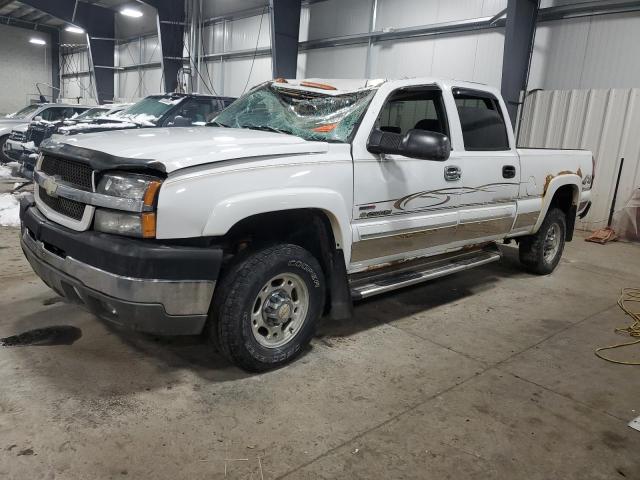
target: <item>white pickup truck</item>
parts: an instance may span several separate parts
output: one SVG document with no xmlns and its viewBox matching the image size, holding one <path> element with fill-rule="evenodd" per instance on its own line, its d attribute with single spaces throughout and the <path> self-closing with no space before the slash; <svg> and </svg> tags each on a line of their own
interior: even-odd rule
<svg viewBox="0 0 640 480">
<path fill-rule="evenodd" d="M 499 260 L 498 241 L 516 239 L 523 265 L 536 274 L 552 273 L 560 259 L 565 241 L 571 240 L 576 217 L 588 211 L 593 173 L 593 156 L 587 151 L 517 149 L 505 105 L 496 89 L 473 83 L 426 78 L 398 80 L 275 80 L 257 86 L 219 114 L 208 127 L 161 128 L 89 134 L 50 142 L 43 147 L 35 172 L 35 197 L 22 199 L 21 210 L 23 251 L 37 274 L 56 292 L 110 322 L 157 334 L 208 334 L 223 354 L 245 370 L 262 371 L 290 361 L 307 345 L 322 314 L 348 319 L 355 300 Z"/>
</svg>

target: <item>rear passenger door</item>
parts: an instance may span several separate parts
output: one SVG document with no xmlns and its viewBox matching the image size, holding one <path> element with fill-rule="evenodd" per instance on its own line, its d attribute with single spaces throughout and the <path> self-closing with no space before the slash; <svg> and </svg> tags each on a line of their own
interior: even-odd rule
<svg viewBox="0 0 640 480">
<path fill-rule="evenodd" d="M 509 134 L 508 126 L 502 105 L 496 96 L 488 92 L 463 88 L 453 88 L 452 92 L 464 141 L 464 150 L 455 152 L 456 166 L 460 172 L 463 187 L 460 193 L 460 209 L 459 224 L 456 233 L 456 241 L 470 243 L 501 238 L 511 230 L 516 214 L 516 207 L 519 190 L 520 174 L 519 158 Z"/>
</svg>

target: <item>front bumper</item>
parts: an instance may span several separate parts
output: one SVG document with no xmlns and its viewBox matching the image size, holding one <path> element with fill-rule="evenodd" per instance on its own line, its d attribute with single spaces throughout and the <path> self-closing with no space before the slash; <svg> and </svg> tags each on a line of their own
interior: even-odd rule
<svg viewBox="0 0 640 480">
<path fill-rule="evenodd" d="M 21 243 L 25 256 L 38 276 L 49 286 L 69 301 L 83 306 L 100 318 L 138 331 L 167 335 L 200 334 L 205 324 L 222 258 L 221 249 L 163 245 L 94 232 L 76 232 L 60 226 L 46 219 L 29 199 L 22 199 L 20 215 L 22 223 Z"/>
</svg>

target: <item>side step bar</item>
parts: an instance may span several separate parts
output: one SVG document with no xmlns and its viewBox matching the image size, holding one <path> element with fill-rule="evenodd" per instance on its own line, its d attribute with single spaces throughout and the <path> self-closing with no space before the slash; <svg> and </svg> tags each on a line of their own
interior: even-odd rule
<svg viewBox="0 0 640 480">
<path fill-rule="evenodd" d="M 351 295 L 354 300 L 363 299 L 372 296 L 459 272 L 500 260 L 502 255 L 495 244 L 488 247 L 474 250 L 465 250 L 443 255 L 406 262 L 368 272 L 355 273 L 350 280 Z"/>
</svg>

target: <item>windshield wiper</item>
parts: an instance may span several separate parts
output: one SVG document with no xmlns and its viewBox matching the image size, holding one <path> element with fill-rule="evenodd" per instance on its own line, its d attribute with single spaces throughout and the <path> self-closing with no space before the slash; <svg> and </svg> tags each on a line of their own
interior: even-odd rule
<svg viewBox="0 0 640 480">
<path fill-rule="evenodd" d="M 283 129 L 281 129 L 265 125 L 243 125 L 241 128 L 253 129 L 254 130 L 266 131 L 285 134 L 297 136 L 293 132 Z"/>
</svg>

